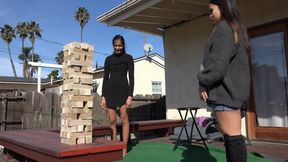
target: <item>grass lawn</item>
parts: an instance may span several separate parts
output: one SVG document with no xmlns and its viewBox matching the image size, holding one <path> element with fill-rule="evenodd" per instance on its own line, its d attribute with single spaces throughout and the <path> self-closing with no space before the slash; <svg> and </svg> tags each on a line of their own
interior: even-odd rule
<svg viewBox="0 0 288 162">
<path fill-rule="evenodd" d="M 133 146 L 126 157 L 122 160 L 117 162 L 193 162 L 226 162 L 225 153 L 223 149 L 213 145 L 209 145 L 209 152 L 204 147 L 196 146 L 189 147 L 179 146 L 174 152 L 173 149 L 174 145 L 165 143 L 149 142 L 142 142 L 144 143 L 139 143 Z M 271 161 L 254 155 L 249 153 L 248 158 L 248 162 L 271 162 Z"/>
</svg>

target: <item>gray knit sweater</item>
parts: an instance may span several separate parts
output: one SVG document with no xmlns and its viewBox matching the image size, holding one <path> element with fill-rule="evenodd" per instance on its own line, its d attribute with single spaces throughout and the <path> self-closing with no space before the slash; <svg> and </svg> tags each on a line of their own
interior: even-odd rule
<svg viewBox="0 0 288 162">
<path fill-rule="evenodd" d="M 241 30 L 239 36 L 239 41 L 236 45 L 234 42 L 234 38 L 232 29 L 227 22 L 223 19 L 217 26 L 215 30 L 211 35 L 210 39 L 204 51 L 204 58 L 202 62 L 204 69 L 198 73 L 198 78 L 200 86 L 206 87 L 208 94 L 208 103 L 223 104 L 231 107 L 235 107 L 239 108 L 248 101 L 250 90 L 250 77 L 249 64 L 248 57 L 246 49 L 244 45 L 244 38 L 243 33 Z"/>
</svg>

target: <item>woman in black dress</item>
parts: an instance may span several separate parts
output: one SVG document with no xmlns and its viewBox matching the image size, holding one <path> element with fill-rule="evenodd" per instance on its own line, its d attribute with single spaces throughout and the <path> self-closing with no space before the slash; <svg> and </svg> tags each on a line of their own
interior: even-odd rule
<svg viewBox="0 0 288 162">
<path fill-rule="evenodd" d="M 127 145 L 129 133 L 129 121 L 127 111 L 127 109 L 131 107 L 134 87 L 134 64 L 133 57 L 125 52 L 125 40 L 121 35 L 117 35 L 113 38 L 112 42 L 114 49 L 113 54 L 107 57 L 105 61 L 104 68 L 104 74 L 102 90 L 101 105 L 102 109 L 107 109 L 108 113 L 109 120 L 109 124 L 113 132 L 112 138 L 115 142 L 117 140 L 116 135 L 116 109 L 120 110 L 120 116 L 122 123 L 122 130 L 123 142 Z M 127 155 L 127 146 L 123 151 L 123 156 Z M 129 74 L 129 81 L 128 83 L 127 76 L 127 71 Z"/>
</svg>

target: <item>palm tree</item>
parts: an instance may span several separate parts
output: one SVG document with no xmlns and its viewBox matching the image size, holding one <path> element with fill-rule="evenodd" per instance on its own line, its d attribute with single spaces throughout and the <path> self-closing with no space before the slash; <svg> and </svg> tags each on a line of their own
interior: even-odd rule
<svg viewBox="0 0 288 162">
<path fill-rule="evenodd" d="M 56 63 L 62 65 L 64 61 L 64 52 L 63 51 L 59 51 L 57 54 L 56 58 L 55 56 Z"/>
<path fill-rule="evenodd" d="M 29 59 L 31 62 L 33 58 L 34 62 L 42 61 L 41 60 L 41 59 L 39 55 L 34 53 L 34 55 L 32 52 L 32 55 Z M 33 76 L 36 72 L 37 71 L 37 67 L 33 66 L 32 66 L 30 70 L 30 77 L 34 77 Z"/>
<path fill-rule="evenodd" d="M 28 24 L 25 22 L 20 22 L 16 27 L 16 35 L 17 33 L 22 41 L 22 49 L 21 47 L 22 51 L 24 48 L 24 44 L 26 37 L 27 39 L 28 33 Z"/>
<path fill-rule="evenodd" d="M 85 7 L 79 7 L 77 11 L 75 13 L 75 17 L 74 15 L 76 21 L 80 24 L 81 32 L 81 41 L 82 43 L 83 34 L 82 36 L 83 32 L 83 29 L 84 27 L 88 22 L 90 15 L 88 11 Z"/>
<path fill-rule="evenodd" d="M 58 79 L 59 71 L 58 70 L 55 70 L 51 71 L 50 75 L 49 73 L 47 79 L 52 79 L 50 78 L 57 79 Z"/>
<path fill-rule="evenodd" d="M 6 24 L 5 24 L 3 28 L 1 28 L 1 37 L 5 42 L 7 44 L 10 60 L 11 65 L 13 70 L 14 76 L 17 77 L 17 76 L 14 64 L 11 53 L 10 48 L 10 43 L 12 42 L 13 38 L 17 37 L 15 35 L 15 31 L 10 25 Z"/>
<path fill-rule="evenodd" d="M 95 69 L 99 69 L 99 65 L 97 61 L 96 62 Z"/>
<path fill-rule="evenodd" d="M 32 49 L 32 62 L 36 61 L 36 59 L 34 57 L 35 54 L 34 49 L 35 41 L 36 37 L 41 38 L 41 33 L 42 31 L 39 25 L 40 24 L 38 24 L 34 21 L 32 21 L 28 23 L 28 27 L 29 39 L 31 41 Z"/>
<path fill-rule="evenodd" d="M 18 57 L 23 63 L 23 77 L 26 78 L 30 78 L 31 76 L 30 72 L 29 71 L 30 67 L 31 67 L 28 63 L 30 60 L 31 62 L 32 55 L 30 53 L 32 49 L 32 47 L 25 47 L 23 48 L 22 49 L 22 55 L 21 53 Z"/>
</svg>

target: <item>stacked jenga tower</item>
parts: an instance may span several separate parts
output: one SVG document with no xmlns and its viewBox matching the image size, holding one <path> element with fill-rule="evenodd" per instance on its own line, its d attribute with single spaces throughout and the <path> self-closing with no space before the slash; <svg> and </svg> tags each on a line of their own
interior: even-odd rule
<svg viewBox="0 0 288 162">
<path fill-rule="evenodd" d="M 73 145 L 77 144 L 92 143 L 92 119 L 93 97 L 91 94 L 92 87 L 93 71 L 92 64 L 93 66 L 93 57 L 94 47 L 88 44 L 76 42 L 72 42 L 64 47 L 64 60 L 62 72 L 63 74 L 63 94 L 61 104 L 62 109 L 61 120 L 61 131 L 60 135 L 61 139 L 61 143 Z"/>
</svg>

